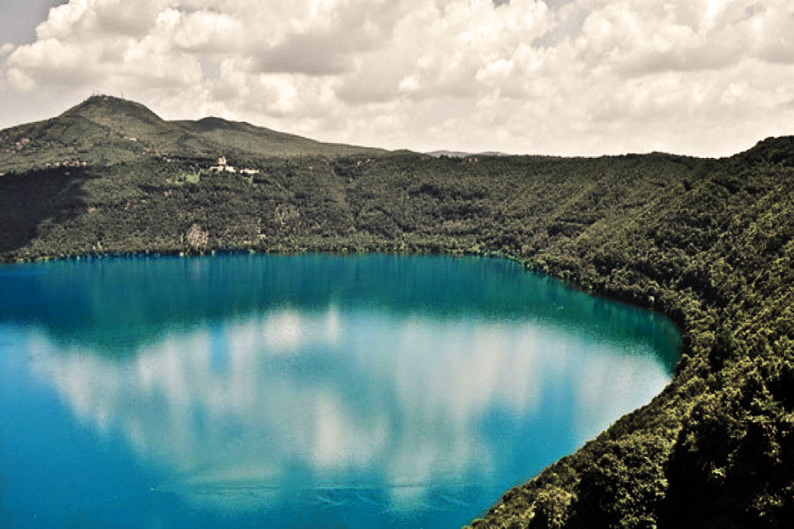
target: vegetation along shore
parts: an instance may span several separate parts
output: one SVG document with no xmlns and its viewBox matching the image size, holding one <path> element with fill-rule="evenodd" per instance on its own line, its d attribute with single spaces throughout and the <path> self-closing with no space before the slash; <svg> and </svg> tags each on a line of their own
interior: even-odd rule
<svg viewBox="0 0 794 529">
<path fill-rule="evenodd" d="M 378 252 L 497 253 L 521 260 L 528 268 L 560 277 L 579 288 L 666 313 L 683 329 L 682 354 L 671 383 L 651 403 L 623 417 L 577 452 L 558 461 L 528 482 L 509 491 L 483 518 L 471 522 L 475 528 L 580 528 L 788 527 L 794 512 L 794 137 L 769 138 L 746 151 L 724 159 L 704 159 L 657 153 L 594 158 L 565 158 L 534 156 L 435 156 L 321 143 L 244 124 L 210 118 L 194 122 L 165 122 L 140 104 L 97 95 L 56 118 L 0 131 L 0 261 L 5 262 L 129 252 L 194 254 L 223 249 L 264 252 Z"/>
</svg>

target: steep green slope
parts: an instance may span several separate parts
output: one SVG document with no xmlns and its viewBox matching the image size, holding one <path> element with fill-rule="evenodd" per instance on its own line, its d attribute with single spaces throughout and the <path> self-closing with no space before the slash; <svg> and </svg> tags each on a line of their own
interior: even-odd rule
<svg viewBox="0 0 794 529">
<path fill-rule="evenodd" d="M 136 154 L 110 164 L 17 171 L 0 163 L 0 257 L 5 261 L 114 252 L 196 252 L 222 248 L 267 251 L 325 251 L 496 252 L 524 260 L 529 268 L 563 278 L 582 288 L 667 313 L 681 326 L 684 335 L 682 356 L 671 384 L 648 405 L 626 416 L 578 452 L 559 461 L 526 484 L 512 490 L 474 526 L 507 528 L 580 527 L 785 527 L 794 516 L 794 155 L 794 138 L 767 139 L 748 151 L 720 161 L 659 154 L 583 159 L 520 157 L 441 159 L 410 153 L 262 157 L 251 147 L 240 158 L 255 174 L 210 173 L 194 158 L 199 148 L 168 159 Z M 207 122 L 171 125 L 217 147 L 214 131 L 234 128 L 243 145 L 251 131 L 245 123 Z M 167 131 L 161 139 L 138 138 L 138 145 L 172 141 Z"/>
</svg>

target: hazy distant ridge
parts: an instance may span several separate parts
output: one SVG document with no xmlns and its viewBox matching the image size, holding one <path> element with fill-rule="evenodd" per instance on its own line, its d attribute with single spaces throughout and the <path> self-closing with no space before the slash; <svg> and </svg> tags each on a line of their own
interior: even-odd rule
<svg viewBox="0 0 794 529">
<path fill-rule="evenodd" d="M 508 154 L 495 151 L 490 151 L 474 153 L 459 151 L 439 150 L 425 153 L 436 158 L 444 157 L 457 158 L 463 158 L 475 156 L 484 157 L 504 156 L 508 156 Z"/>
</svg>

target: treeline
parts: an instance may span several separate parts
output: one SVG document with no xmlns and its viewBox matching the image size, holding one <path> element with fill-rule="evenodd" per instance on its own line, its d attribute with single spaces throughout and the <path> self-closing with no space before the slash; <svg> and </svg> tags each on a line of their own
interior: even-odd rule
<svg viewBox="0 0 794 529">
<path fill-rule="evenodd" d="M 576 453 L 557 462 L 528 483 L 506 493 L 503 500 L 472 526 L 510 529 L 560 527 L 784 527 L 794 516 L 794 247 L 794 140 L 778 137 L 729 159 L 711 160 L 658 154 L 582 159 L 543 157 L 499 157 L 437 158 L 409 153 L 264 158 L 244 153 L 229 157 L 229 164 L 258 170 L 253 175 L 203 172 L 207 160 L 146 158 L 77 168 L 12 172 L 0 178 L 0 255 L 5 262 L 120 252 L 196 253 L 227 249 L 275 252 L 494 252 L 522 260 L 531 269 L 558 276 L 585 290 L 661 311 L 672 317 L 683 330 L 682 356 L 671 384 L 648 405 L 628 415 Z"/>
</svg>

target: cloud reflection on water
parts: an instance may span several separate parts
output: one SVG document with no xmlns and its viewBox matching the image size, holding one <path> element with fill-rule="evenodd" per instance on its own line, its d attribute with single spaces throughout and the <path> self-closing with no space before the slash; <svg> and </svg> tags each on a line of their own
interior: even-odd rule
<svg viewBox="0 0 794 529">
<path fill-rule="evenodd" d="M 172 478 L 155 485 L 189 500 L 236 508 L 289 501 L 298 489 L 351 488 L 386 491 L 392 510 L 409 511 L 422 507 L 429 491 L 491 480 L 513 462 L 517 445 L 561 442 L 559 438 L 542 439 L 550 415 L 563 422 L 565 452 L 591 437 L 620 414 L 650 400 L 669 378 L 651 352 L 621 356 L 614 345 L 543 322 L 504 322 L 411 316 L 361 310 L 344 313 L 333 303 L 324 309 L 303 311 L 290 307 L 190 329 L 167 331 L 159 342 L 142 344 L 136 353 L 119 358 L 80 345 L 69 347 L 51 340 L 44 331 L 31 331 L 27 344 L 36 372 L 51 383 L 80 422 L 103 436 L 123 436 L 138 458 L 157 465 Z M 488 423 L 493 414 L 506 416 L 516 429 L 495 428 Z M 504 436 L 526 435 L 529 430 L 534 438 L 508 444 Z M 255 488 L 256 496 L 235 493 Z M 523 480 L 539 469 L 529 467 Z"/>
</svg>

